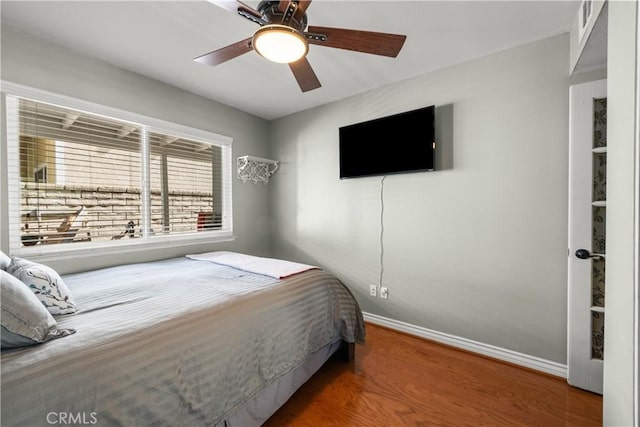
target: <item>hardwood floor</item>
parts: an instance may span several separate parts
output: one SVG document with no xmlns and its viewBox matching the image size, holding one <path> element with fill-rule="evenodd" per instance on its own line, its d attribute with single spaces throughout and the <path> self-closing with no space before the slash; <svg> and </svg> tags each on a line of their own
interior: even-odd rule
<svg viewBox="0 0 640 427">
<path fill-rule="evenodd" d="M 602 396 L 568 386 L 565 380 L 484 357 L 367 323 L 367 342 L 365 346 L 357 345 L 355 363 L 349 365 L 332 357 L 286 404 L 267 421 L 265 427 L 292 426 L 428 426 L 432 425 L 449 426 L 602 426 Z"/>
</svg>

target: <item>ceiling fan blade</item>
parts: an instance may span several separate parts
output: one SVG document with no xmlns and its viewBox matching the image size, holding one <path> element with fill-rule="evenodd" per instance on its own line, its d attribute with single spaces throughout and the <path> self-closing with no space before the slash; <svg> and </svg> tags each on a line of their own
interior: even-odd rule
<svg viewBox="0 0 640 427">
<path fill-rule="evenodd" d="M 207 65 L 215 66 L 253 50 L 251 43 L 252 38 L 248 38 L 243 40 L 195 58 L 194 59 L 196 62 Z"/>
<path fill-rule="evenodd" d="M 311 0 L 298 0 L 297 9 L 294 16 L 297 20 L 304 15 L 306 11 L 310 6 Z M 290 2 L 289 0 L 280 0 L 278 6 L 279 10 L 284 13 L 287 9 Z"/>
<path fill-rule="evenodd" d="M 283 13 L 282 23 L 288 26 L 291 19 L 299 20 L 305 15 L 306 11 L 310 5 L 311 0 L 280 0 L 278 3 L 278 10 Z"/>
<path fill-rule="evenodd" d="M 391 57 L 396 57 L 399 53 L 406 39 L 406 35 L 400 35 L 338 28 L 320 27 L 313 27 L 309 26 L 307 30 L 308 33 L 326 35 L 326 40 L 310 37 L 308 38 L 308 42 L 312 44 L 361 52 Z"/>
<path fill-rule="evenodd" d="M 321 85 L 316 75 L 306 57 L 304 57 L 299 60 L 295 62 L 288 64 L 297 81 L 300 88 L 302 92 L 306 92 L 321 87 Z"/>
<path fill-rule="evenodd" d="M 242 11 L 257 18 L 261 19 L 262 17 L 261 13 L 247 5 L 238 0 L 206 0 L 209 2 L 219 7 L 234 13 L 238 13 Z"/>
<path fill-rule="evenodd" d="M 289 0 L 280 0 L 278 5 L 278 9 L 279 11 L 284 13 L 286 10 L 290 2 Z"/>
<path fill-rule="evenodd" d="M 309 7 L 311 2 L 311 0 L 299 0 L 298 3 L 298 8 L 295 16 L 296 18 L 300 18 L 306 11 Z"/>
<path fill-rule="evenodd" d="M 305 15 L 306 11 L 310 5 L 311 1 L 312 0 L 299 0 L 298 3 L 298 7 L 295 12 L 294 15 L 294 19 L 299 20 Z"/>
</svg>

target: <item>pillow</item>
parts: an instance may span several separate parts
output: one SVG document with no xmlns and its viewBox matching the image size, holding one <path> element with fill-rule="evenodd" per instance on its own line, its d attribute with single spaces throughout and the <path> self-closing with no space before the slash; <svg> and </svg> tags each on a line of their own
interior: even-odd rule
<svg viewBox="0 0 640 427">
<path fill-rule="evenodd" d="M 11 258 L 7 255 L 4 252 L 0 251 L 0 269 L 6 271 L 7 268 L 11 261 Z"/>
<path fill-rule="evenodd" d="M 0 346 L 3 349 L 16 348 L 41 343 L 56 338 L 66 336 L 76 331 L 72 329 L 57 329 L 57 322 L 25 284 L 7 272 L 0 270 L 1 313 Z"/>
<path fill-rule="evenodd" d="M 13 256 L 11 262 L 6 271 L 11 274 L 26 284 L 37 297 L 47 310 L 52 314 L 67 314 L 74 313 L 76 309 L 74 300 L 66 285 L 58 273 L 48 266 Z"/>
</svg>

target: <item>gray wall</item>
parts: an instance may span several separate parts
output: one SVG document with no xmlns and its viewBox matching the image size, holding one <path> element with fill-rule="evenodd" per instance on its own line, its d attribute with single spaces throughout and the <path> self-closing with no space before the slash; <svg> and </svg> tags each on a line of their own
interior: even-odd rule
<svg viewBox="0 0 640 427">
<path fill-rule="evenodd" d="M 281 161 L 281 167 L 270 185 L 272 217 L 275 221 L 274 256 L 318 264 L 337 274 L 352 290 L 366 312 L 566 364 L 566 309 L 569 40 L 565 34 L 428 74 L 331 104 L 274 121 L 270 128 L 271 157 Z M 380 275 L 381 177 L 342 180 L 338 178 L 338 127 L 432 104 L 437 106 L 438 172 L 390 175 L 384 181 L 384 285 L 389 288 L 389 300 L 368 297 L 368 284 L 378 284 Z"/>
<path fill-rule="evenodd" d="M 634 235 L 639 225 L 634 210 L 638 203 L 637 194 L 638 189 L 634 187 L 634 175 L 637 171 L 637 152 L 638 148 L 636 115 L 638 107 L 636 96 L 637 74 L 637 2 L 614 1 L 609 3 L 608 48 L 608 78 L 607 93 L 608 97 L 607 206 L 607 247 L 605 337 L 603 420 L 604 426 L 625 426 L 638 425 L 639 420 L 634 418 L 634 406 L 638 391 L 634 389 L 634 379 L 639 378 L 634 359 L 634 342 L 636 346 L 637 328 L 634 324 L 634 314 L 638 311 L 637 292 L 637 253 L 634 249 Z"/>
<path fill-rule="evenodd" d="M 7 26 L 2 26 L 1 77 L 5 80 L 139 114 L 232 137 L 233 141 L 233 161 L 237 156 L 248 154 L 267 157 L 267 134 L 268 122 L 262 119 L 199 96 L 64 49 L 20 32 Z M 116 256 L 88 256 L 52 265 L 64 273 L 126 262 L 144 261 L 182 255 L 187 252 L 217 250 L 234 250 L 259 255 L 268 255 L 271 249 L 269 237 L 268 190 L 264 185 L 244 184 L 233 178 L 234 229 L 237 239 L 233 242 L 210 245 L 199 245 Z M 2 194 L 2 229 L 6 229 L 6 191 L 3 185 Z M 0 243 L 1 250 L 8 251 L 7 233 L 2 233 Z M 3 136 L 0 157 L 5 158 L 6 140 Z M 2 164 L 2 175 L 7 170 Z"/>
</svg>

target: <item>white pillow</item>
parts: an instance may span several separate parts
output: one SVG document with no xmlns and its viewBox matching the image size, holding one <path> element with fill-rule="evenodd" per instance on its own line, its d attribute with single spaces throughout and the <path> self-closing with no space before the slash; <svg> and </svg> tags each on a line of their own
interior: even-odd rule
<svg viewBox="0 0 640 427">
<path fill-rule="evenodd" d="M 57 329 L 57 322 L 25 284 L 7 272 L 0 270 L 0 291 L 2 295 L 1 314 L 1 338 L 0 343 L 2 349 L 21 347 L 40 343 L 74 333 L 74 329 Z"/>
<path fill-rule="evenodd" d="M 6 271 L 24 282 L 51 314 L 67 314 L 74 313 L 76 309 L 74 300 L 68 288 L 58 273 L 50 267 L 21 258 L 13 257 Z"/>
<path fill-rule="evenodd" d="M 7 268 L 11 261 L 11 258 L 7 255 L 4 252 L 0 251 L 0 269 L 6 271 Z"/>
</svg>

